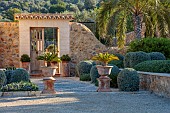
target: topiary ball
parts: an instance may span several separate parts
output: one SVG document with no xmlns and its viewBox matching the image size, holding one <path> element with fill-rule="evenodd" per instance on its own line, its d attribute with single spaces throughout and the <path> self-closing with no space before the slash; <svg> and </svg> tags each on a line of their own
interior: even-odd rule
<svg viewBox="0 0 170 113">
<path fill-rule="evenodd" d="M 78 76 L 81 78 L 82 81 L 82 78 L 89 80 L 90 76 L 90 72 L 91 68 L 93 65 L 94 64 L 90 61 L 81 61 L 81 62 L 77 64 L 76 68 Z M 86 75 L 86 78 L 83 77 L 85 77 Z M 80 77 L 81 75 L 82 77 Z"/>
<path fill-rule="evenodd" d="M 110 86 L 116 88 L 118 87 L 117 82 L 117 77 L 120 71 L 118 67 L 117 66 L 113 64 L 109 64 L 109 66 L 113 66 L 111 70 L 111 72 L 109 76 L 111 79 Z"/>
<path fill-rule="evenodd" d="M 7 84 L 9 84 L 11 80 L 11 77 L 13 73 L 13 70 L 6 70 L 5 73 L 7 81 Z"/>
<path fill-rule="evenodd" d="M 24 69 L 23 68 L 19 68 L 15 70 L 14 70 L 12 75 L 11 78 L 10 83 L 17 82 L 25 81 L 28 82 L 30 81 L 28 72 Z"/>
<path fill-rule="evenodd" d="M 7 80 L 6 81 L 6 76 L 3 70 L 0 70 L 0 90 L 2 86 L 5 85 Z"/>
<path fill-rule="evenodd" d="M 137 71 L 132 68 L 126 68 L 121 71 L 120 72 L 118 75 L 117 79 L 118 85 L 119 90 L 124 91 L 138 91 L 139 89 L 139 76 L 137 72 Z"/>
<path fill-rule="evenodd" d="M 150 53 L 149 54 L 151 58 L 151 60 L 166 60 L 166 57 L 164 56 L 165 55 L 160 52 L 152 52 Z"/>
<path fill-rule="evenodd" d="M 91 68 L 90 72 L 91 82 L 92 83 L 96 84 L 98 82 L 97 79 L 97 77 L 98 79 L 100 75 L 99 75 L 96 65 L 95 65 Z"/>
</svg>

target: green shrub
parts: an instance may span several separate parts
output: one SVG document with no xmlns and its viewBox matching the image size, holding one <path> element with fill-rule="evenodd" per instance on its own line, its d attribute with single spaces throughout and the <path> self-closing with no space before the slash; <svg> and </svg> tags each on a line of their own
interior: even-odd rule
<svg viewBox="0 0 170 113">
<path fill-rule="evenodd" d="M 118 87 L 117 82 L 117 77 L 120 71 L 118 67 L 117 66 L 113 64 L 109 64 L 109 66 L 113 66 L 111 70 L 111 74 L 109 76 L 112 80 L 110 82 L 110 86 L 116 88 Z"/>
<path fill-rule="evenodd" d="M 97 77 L 98 79 L 100 75 L 99 75 L 96 65 L 94 65 L 91 69 L 90 71 L 91 83 L 97 84 L 98 80 L 97 82 Z"/>
<path fill-rule="evenodd" d="M 120 72 L 118 75 L 117 79 L 118 85 L 119 90 L 124 91 L 138 91 L 139 89 L 139 76 L 137 72 L 137 71 L 132 68 L 126 68 L 121 71 Z"/>
<path fill-rule="evenodd" d="M 30 62 L 31 59 L 30 58 L 27 54 L 23 54 L 20 59 L 21 62 Z"/>
<path fill-rule="evenodd" d="M 90 74 L 90 73 L 86 74 L 81 74 L 80 77 L 80 81 L 91 81 Z"/>
<path fill-rule="evenodd" d="M 20 68 L 15 70 L 14 70 L 12 75 L 11 78 L 10 82 L 9 83 L 15 82 L 26 81 L 31 81 L 29 79 L 29 75 L 27 71 L 24 69 Z"/>
<path fill-rule="evenodd" d="M 166 60 L 166 58 L 162 53 L 158 52 L 153 52 L 149 53 L 149 54 L 151 58 L 151 60 Z"/>
<path fill-rule="evenodd" d="M 142 40 L 138 41 L 137 40 L 130 43 L 128 51 L 129 52 L 143 51 L 148 53 L 151 52 L 160 52 L 164 54 L 166 58 L 170 58 L 170 39 L 166 38 L 143 38 Z"/>
<path fill-rule="evenodd" d="M 6 81 L 6 77 L 5 74 L 3 70 L 0 70 L 0 89 L 4 84 L 5 86 L 7 79 Z"/>
<path fill-rule="evenodd" d="M 5 92 L 14 91 L 38 91 L 39 90 L 37 85 L 33 83 L 29 82 L 24 82 L 22 81 L 18 83 L 14 83 L 8 84 L 2 87 L 1 91 Z"/>
<path fill-rule="evenodd" d="M 147 61 L 140 63 L 135 66 L 134 65 L 134 69 L 136 69 L 138 71 L 152 72 L 163 73 L 170 73 L 170 60 L 154 60 L 150 61 Z"/>
<path fill-rule="evenodd" d="M 80 61 L 82 62 L 78 63 L 76 67 L 77 73 L 80 78 L 80 80 L 84 80 L 82 79 L 87 80 L 85 79 L 89 80 L 90 76 L 90 72 L 91 68 L 93 65 L 94 64 L 90 61 Z"/>
<path fill-rule="evenodd" d="M 120 54 L 115 54 L 115 56 L 116 56 L 120 59 L 118 60 L 113 60 L 109 62 L 109 64 L 113 64 L 120 68 L 124 68 L 123 59 L 124 61 L 124 56 Z"/>
<path fill-rule="evenodd" d="M 139 63 L 143 62 L 144 61 L 151 60 L 151 59 L 149 55 L 150 54 L 148 54 L 144 52 L 140 51 L 138 52 L 130 52 L 125 55 L 124 62 L 124 67 L 132 68 Z"/>
<path fill-rule="evenodd" d="M 11 76 L 13 75 L 13 70 L 6 70 L 5 73 L 7 81 L 7 84 L 9 84 L 11 80 Z"/>
</svg>

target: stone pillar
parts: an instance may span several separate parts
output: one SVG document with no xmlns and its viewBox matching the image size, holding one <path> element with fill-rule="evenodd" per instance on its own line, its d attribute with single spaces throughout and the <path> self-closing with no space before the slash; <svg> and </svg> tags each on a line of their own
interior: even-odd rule
<svg viewBox="0 0 170 113">
<path fill-rule="evenodd" d="M 55 94 L 56 92 L 54 86 L 54 82 L 55 84 L 56 79 L 52 77 L 47 77 L 43 79 L 44 84 L 44 88 L 42 92 L 42 94 Z"/>
<path fill-rule="evenodd" d="M 107 76 L 101 76 L 98 78 L 99 88 L 98 87 L 97 92 L 111 92 L 110 85 L 110 83 L 111 79 Z"/>
</svg>

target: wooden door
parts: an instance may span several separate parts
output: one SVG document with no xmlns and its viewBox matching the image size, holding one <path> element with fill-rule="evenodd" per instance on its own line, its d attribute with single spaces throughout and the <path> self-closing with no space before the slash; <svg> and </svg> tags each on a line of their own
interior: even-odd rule
<svg viewBox="0 0 170 113">
<path fill-rule="evenodd" d="M 31 43 L 31 67 L 30 65 L 31 69 L 31 74 L 36 74 L 41 73 L 41 69 L 40 68 L 43 64 L 43 62 L 36 59 L 38 55 L 41 55 L 44 51 L 44 28 L 32 28 L 30 29 Z"/>
</svg>

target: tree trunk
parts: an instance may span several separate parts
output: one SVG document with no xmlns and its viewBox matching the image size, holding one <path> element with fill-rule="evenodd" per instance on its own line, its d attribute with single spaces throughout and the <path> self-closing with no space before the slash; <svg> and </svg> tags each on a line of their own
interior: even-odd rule
<svg viewBox="0 0 170 113">
<path fill-rule="evenodd" d="M 141 34 L 142 30 L 142 21 L 141 17 L 142 19 L 141 15 L 133 15 L 134 28 L 135 36 L 138 40 L 140 40 L 142 36 L 141 37 L 142 32 Z"/>
</svg>

